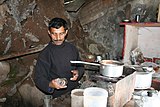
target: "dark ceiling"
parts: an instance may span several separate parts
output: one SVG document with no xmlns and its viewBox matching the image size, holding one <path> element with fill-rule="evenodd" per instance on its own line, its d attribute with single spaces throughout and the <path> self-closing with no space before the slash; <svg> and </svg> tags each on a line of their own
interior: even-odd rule
<svg viewBox="0 0 160 107">
<path fill-rule="evenodd" d="M 69 12 L 77 12 L 86 2 L 86 0 L 64 0 L 65 9 Z"/>
</svg>

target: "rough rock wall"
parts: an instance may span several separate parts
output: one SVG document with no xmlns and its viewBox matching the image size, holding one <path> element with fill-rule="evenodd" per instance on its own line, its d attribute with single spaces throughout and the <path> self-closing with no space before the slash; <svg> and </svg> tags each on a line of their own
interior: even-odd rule
<svg viewBox="0 0 160 107">
<path fill-rule="evenodd" d="M 65 11 L 63 7 L 62 1 L 58 0 L 52 1 L 54 0 L 7 0 L 5 1 L 1 1 L 0 10 L 1 11 L 0 16 L 0 44 L 1 42 L 0 53 L 2 55 L 12 53 L 12 52 L 23 51 L 30 48 L 31 45 L 34 45 L 43 44 L 49 41 L 49 38 L 47 34 L 47 25 L 49 20 L 54 17 L 62 17 L 66 19 L 65 15 Z"/>
<path fill-rule="evenodd" d="M 46 43 L 50 40 L 47 34 L 47 24 L 49 20 L 53 17 L 60 16 L 58 17 L 63 17 L 69 21 L 71 25 L 71 29 L 69 33 L 68 40 L 76 44 L 84 57 L 86 53 L 89 53 L 97 55 L 102 54 L 105 58 L 112 59 L 117 59 L 121 58 L 123 39 L 123 28 L 118 25 L 124 19 L 128 19 L 133 20 L 138 13 L 141 17 L 141 22 L 155 22 L 157 18 L 156 17 L 157 8 L 160 1 L 158 0 L 124 0 L 126 1 L 120 0 L 103 0 L 99 1 L 99 0 L 90 1 L 83 6 L 78 13 L 73 17 L 70 13 L 68 14 L 65 10 L 63 4 L 63 0 L 54 0 L 56 1 L 48 0 L 45 1 L 41 0 L 1 0 L 0 3 L 1 16 L 0 19 L 0 40 L 1 44 L 0 51 L 0 55 L 8 54 L 19 51 L 23 51 L 28 49 L 33 46 Z M 79 19 L 77 21 L 77 14 Z"/>
<path fill-rule="evenodd" d="M 89 32 L 89 38 L 96 42 L 95 43 L 88 46 L 91 53 L 96 54 L 99 50 L 99 53 L 103 55 L 105 59 L 119 59 L 122 57 L 123 37 L 123 32 L 124 28 L 119 25 L 120 22 L 125 19 L 130 19 L 128 20 L 134 21 L 136 15 L 140 15 L 140 21 L 143 22 L 156 22 L 157 18 L 157 11 L 158 5 L 160 2 L 159 0 L 99 0 L 95 0 L 91 3 L 89 3 L 83 6 L 80 10 L 78 14 L 79 19 L 85 32 Z M 103 53 L 101 50 L 102 48 L 97 48 L 98 43 L 99 45 L 100 43 L 103 47 Z"/>
</svg>

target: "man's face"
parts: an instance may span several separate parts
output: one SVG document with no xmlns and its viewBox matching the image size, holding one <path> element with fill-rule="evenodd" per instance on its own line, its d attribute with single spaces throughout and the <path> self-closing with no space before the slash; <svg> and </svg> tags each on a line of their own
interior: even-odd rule
<svg viewBox="0 0 160 107">
<path fill-rule="evenodd" d="M 60 27 L 59 29 L 53 28 L 51 28 L 48 32 L 52 40 L 55 45 L 60 45 L 64 42 L 65 38 L 65 37 L 67 34 L 68 30 L 65 31 L 64 27 Z"/>
</svg>

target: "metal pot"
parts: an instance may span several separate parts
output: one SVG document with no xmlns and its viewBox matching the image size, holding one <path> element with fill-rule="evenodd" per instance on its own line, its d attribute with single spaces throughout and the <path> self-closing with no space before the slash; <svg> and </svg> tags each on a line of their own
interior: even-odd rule
<svg viewBox="0 0 160 107">
<path fill-rule="evenodd" d="M 72 63 L 79 63 L 92 65 L 96 66 L 100 66 L 100 74 L 104 75 L 102 76 L 114 77 L 118 77 L 122 75 L 123 71 L 123 63 L 119 62 L 120 61 L 110 60 L 101 60 L 99 64 L 95 63 L 86 62 L 82 61 L 69 61 Z"/>
<path fill-rule="evenodd" d="M 112 77 L 118 77 L 122 75 L 123 73 L 123 63 L 119 62 L 120 61 L 110 60 L 103 60 L 99 63 L 101 63 L 100 70 L 100 74 L 101 74 L 105 76 Z"/>
<path fill-rule="evenodd" d="M 146 89 L 151 87 L 152 77 L 152 73 L 153 75 L 154 71 L 150 72 L 136 72 L 136 78 L 135 85 L 135 89 Z"/>
</svg>

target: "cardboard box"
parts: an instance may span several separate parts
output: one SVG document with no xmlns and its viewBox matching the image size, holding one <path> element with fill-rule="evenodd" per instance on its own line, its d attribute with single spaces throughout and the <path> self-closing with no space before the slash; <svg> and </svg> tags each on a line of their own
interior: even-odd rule
<svg viewBox="0 0 160 107">
<path fill-rule="evenodd" d="M 136 76 L 136 72 L 133 70 L 125 70 L 128 68 L 124 69 L 124 74 L 127 75 L 126 77 L 118 81 L 117 83 L 113 84 L 114 92 L 115 93 L 111 96 L 109 96 L 108 101 L 108 106 L 106 107 L 123 107 L 127 102 L 131 100 L 132 96 L 133 91 L 134 93 L 135 82 Z"/>
</svg>

